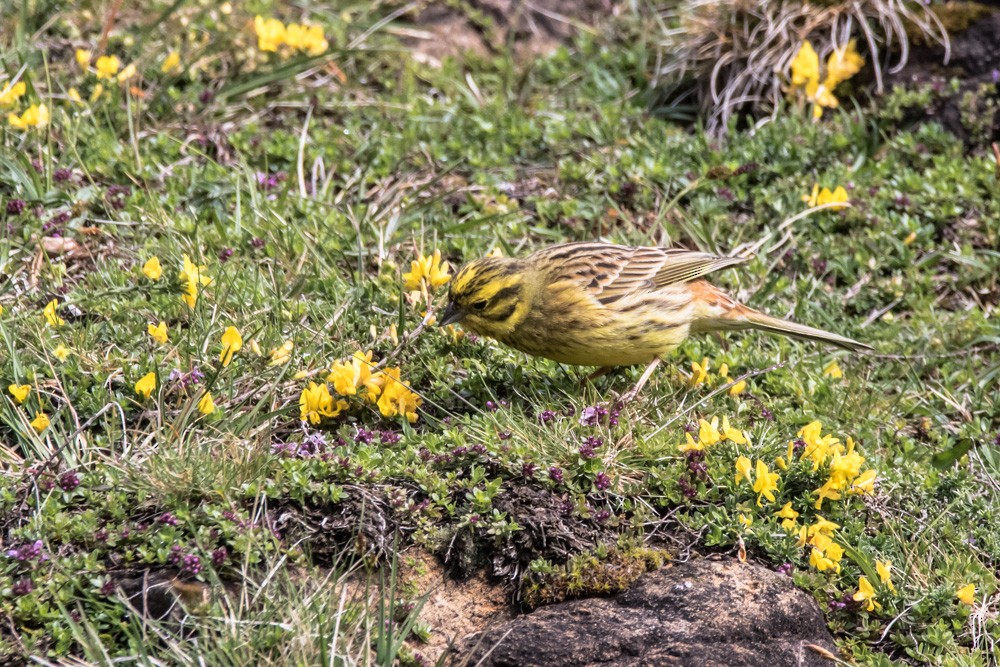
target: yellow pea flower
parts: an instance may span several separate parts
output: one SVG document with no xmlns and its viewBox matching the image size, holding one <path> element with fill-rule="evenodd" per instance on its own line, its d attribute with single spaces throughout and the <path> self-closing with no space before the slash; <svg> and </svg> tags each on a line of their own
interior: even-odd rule
<svg viewBox="0 0 1000 667">
<path fill-rule="evenodd" d="M 728 420 L 728 416 L 724 416 L 722 422 L 722 427 L 721 431 L 723 439 L 728 440 L 736 444 L 744 445 L 749 442 L 741 430 L 737 429 L 731 427 Z"/>
<path fill-rule="evenodd" d="M 781 509 L 774 513 L 774 515 L 782 519 L 782 527 L 787 530 L 792 530 L 795 525 L 796 520 L 799 516 L 799 513 L 793 509 L 790 502 L 787 502 Z"/>
<path fill-rule="evenodd" d="M 46 430 L 50 425 L 50 418 L 43 412 L 36 412 L 36 416 L 30 423 L 31 427 L 37 432 L 40 433 Z"/>
<path fill-rule="evenodd" d="M 76 49 L 75 56 L 76 61 L 81 68 L 85 71 L 88 69 L 92 55 L 89 50 L 80 49 Z"/>
<path fill-rule="evenodd" d="M 164 61 L 161 67 L 161 72 L 166 74 L 178 69 L 180 65 L 180 54 L 176 51 L 170 51 Z"/>
<path fill-rule="evenodd" d="M 736 383 L 728 390 L 728 394 L 733 397 L 738 396 L 744 392 L 747 386 L 746 380 L 741 380 Z"/>
<path fill-rule="evenodd" d="M 885 562 L 876 560 L 876 570 L 882 583 L 886 585 L 890 590 L 895 593 L 896 589 L 891 579 L 892 565 L 892 561 L 885 561 Z"/>
<path fill-rule="evenodd" d="M 67 96 L 72 102 L 76 104 L 83 105 L 83 101 L 80 95 L 78 90 L 74 87 L 70 87 L 67 92 Z"/>
<path fill-rule="evenodd" d="M 738 521 L 744 528 L 748 528 L 752 526 L 753 520 L 752 515 L 750 518 L 742 513 L 738 515 Z"/>
<path fill-rule="evenodd" d="M 137 69 L 134 63 L 129 63 L 117 76 L 117 80 L 120 82 L 124 82 L 132 78 L 136 75 Z"/>
<path fill-rule="evenodd" d="M 211 392 L 206 392 L 197 404 L 198 411 L 206 415 L 211 415 L 216 409 L 216 407 Z"/>
<path fill-rule="evenodd" d="M 696 386 L 705 382 L 708 376 L 708 373 L 710 369 L 710 360 L 708 357 L 704 357 L 701 363 L 695 362 L 691 362 L 692 374 L 689 380 L 690 386 Z"/>
<path fill-rule="evenodd" d="M 65 362 L 71 353 L 70 349 L 61 344 L 53 350 L 53 355 L 61 362 Z"/>
<path fill-rule="evenodd" d="M 155 372 L 149 372 L 139 380 L 135 384 L 134 388 L 136 393 L 144 399 L 148 399 L 156 388 L 156 377 Z"/>
<path fill-rule="evenodd" d="M 740 456 L 737 460 L 735 464 L 736 469 L 735 482 L 738 486 L 745 478 L 748 482 L 752 482 L 752 462 L 747 456 Z"/>
<path fill-rule="evenodd" d="M 96 75 L 98 79 L 108 79 L 112 78 L 119 72 L 121 65 L 120 60 L 114 55 L 99 56 L 96 62 L 95 67 L 97 71 Z"/>
<path fill-rule="evenodd" d="M 279 347 L 271 350 L 270 357 L 269 366 L 277 366 L 286 364 L 289 360 L 294 347 L 294 342 L 290 340 L 285 342 Z"/>
<path fill-rule="evenodd" d="M 265 19 L 259 15 L 256 15 L 254 22 L 255 31 L 258 39 L 258 46 L 259 50 L 269 52 L 275 52 L 285 43 L 286 37 L 286 29 L 284 25 L 280 20 L 273 18 L 269 18 Z"/>
<path fill-rule="evenodd" d="M 14 106 L 17 102 L 26 92 L 26 84 L 23 80 L 15 83 L 8 83 L 0 92 L 0 108 L 8 108 Z"/>
<path fill-rule="evenodd" d="M 314 425 L 320 424 L 324 417 L 332 418 L 337 416 L 348 407 L 347 401 L 339 400 L 335 402 L 326 383 L 318 384 L 310 381 L 308 386 L 302 390 L 299 401 L 300 407 L 300 418 L 303 422 L 307 421 Z"/>
<path fill-rule="evenodd" d="M 678 447 L 681 452 L 698 451 L 702 451 L 705 447 L 704 443 L 696 442 L 689 431 L 685 433 L 686 442 L 679 445 Z"/>
<path fill-rule="evenodd" d="M 161 321 L 158 325 L 148 324 L 147 327 L 147 333 L 157 342 L 161 344 L 166 344 L 168 341 L 167 324 Z"/>
<path fill-rule="evenodd" d="M 835 49 L 827 59 L 827 76 L 825 84 L 831 90 L 840 83 L 852 77 L 859 72 L 866 62 L 856 49 L 856 40 L 851 39 L 846 46 Z"/>
<path fill-rule="evenodd" d="M 958 600 L 964 604 L 972 606 L 975 601 L 975 592 L 976 588 L 974 584 L 969 583 L 956 591 L 955 595 Z"/>
<path fill-rule="evenodd" d="M 874 486 L 877 479 L 877 472 L 873 469 L 869 469 L 859 475 L 851 484 L 849 491 L 850 494 L 869 495 L 874 493 Z"/>
<path fill-rule="evenodd" d="M 422 403 L 422 399 L 415 393 L 410 390 L 409 384 L 400 380 L 400 368 L 386 368 L 381 374 L 384 380 L 382 391 L 377 403 L 382 415 L 386 417 L 403 416 L 411 423 L 415 423 L 418 419 L 417 410 Z"/>
<path fill-rule="evenodd" d="M 190 309 L 194 309 L 198 298 L 198 287 L 211 284 L 211 278 L 203 274 L 207 267 L 194 264 L 186 253 L 182 258 L 182 267 L 179 273 L 179 277 L 183 293 L 181 298 L 187 304 Z"/>
<path fill-rule="evenodd" d="M 793 86 L 805 86 L 811 81 L 819 81 L 819 57 L 815 50 L 809 41 L 804 41 L 797 52 L 791 63 L 792 82 Z"/>
<path fill-rule="evenodd" d="M 322 55 L 328 48 L 328 43 L 324 36 L 322 27 L 318 25 L 301 25 L 292 23 L 288 25 L 285 32 L 285 43 L 292 48 L 302 51 L 312 56 Z"/>
<path fill-rule="evenodd" d="M 823 375 L 830 377 L 833 379 L 839 379 L 843 378 L 843 372 L 836 359 L 825 366 L 823 370 Z"/>
<path fill-rule="evenodd" d="M 776 483 L 780 476 L 779 473 L 771 473 L 766 465 L 762 460 L 758 460 L 756 464 L 755 476 L 756 480 L 753 486 L 753 491 L 758 494 L 757 504 L 761 507 L 761 497 L 765 498 L 771 502 L 775 501 L 774 491 L 778 488 Z"/>
<path fill-rule="evenodd" d="M 707 446 L 715 444 L 721 441 L 724 438 L 718 429 L 719 422 L 718 417 L 713 417 L 711 423 L 703 419 L 699 419 L 699 433 L 698 437 L 700 442 Z"/>
<path fill-rule="evenodd" d="M 31 386 L 26 384 L 22 385 L 10 384 L 8 390 L 17 404 L 21 404 L 25 401 L 31 390 Z"/>
<path fill-rule="evenodd" d="M 234 354 L 242 348 L 243 340 L 238 330 L 234 326 L 229 326 L 224 332 L 221 338 L 222 348 L 219 359 L 224 367 L 228 366 L 232 359 Z"/>
<path fill-rule="evenodd" d="M 421 256 L 417 259 L 411 261 L 411 271 L 403 274 L 404 284 L 404 289 L 408 291 L 419 290 L 423 281 L 433 289 L 445 284 L 451 279 L 448 262 L 442 262 L 440 250 L 435 250 L 432 256 Z"/>
<path fill-rule="evenodd" d="M 158 281 L 162 275 L 162 267 L 160 261 L 157 256 L 154 255 L 145 262 L 142 268 L 143 274 L 149 279 L 153 281 Z"/>
<path fill-rule="evenodd" d="M 873 586 L 865 576 L 860 576 L 858 584 L 858 590 L 853 596 L 853 600 L 859 602 L 867 602 L 866 610 L 870 612 L 882 606 L 875 600 L 875 594 Z"/>
<path fill-rule="evenodd" d="M 88 101 L 92 104 L 98 100 L 104 92 L 104 85 L 99 83 L 94 87 Z"/>
<path fill-rule="evenodd" d="M 32 105 L 19 116 L 13 113 L 8 115 L 8 124 L 15 129 L 27 129 L 32 127 L 41 128 L 48 124 L 50 116 L 47 106 L 44 104 L 39 105 Z"/>
<path fill-rule="evenodd" d="M 65 320 L 58 315 L 57 311 L 58 301 L 53 298 L 45 307 L 43 311 L 47 326 L 57 327 L 65 324 Z"/>
</svg>

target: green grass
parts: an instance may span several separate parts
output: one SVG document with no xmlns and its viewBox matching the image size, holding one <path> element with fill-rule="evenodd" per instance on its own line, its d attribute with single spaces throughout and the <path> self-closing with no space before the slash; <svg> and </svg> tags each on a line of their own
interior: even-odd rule
<svg viewBox="0 0 1000 667">
<path fill-rule="evenodd" d="M 626 585 L 586 574 L 605 559 L 655 564 L 673 543 L 734 555 L 742 543 L 753 562 L 791 569 L 795 582 L 815 595 L 843 649 L 862 664 L 989 664 L 997 659 L 1000 327 L 996 307 L 1000 286 L 1000 180 L 987 150 L 971 150 L 936 125 L 902 126 L 892 100 L 840 112 L 818 125 L 789 110 L 753 133 L 733 133 L 725 144 L 646 113 L 647 41 L 589 37 L 524 67 L 502 58 L 432 69 L 416 63 L 364 11 L 313 11 L 333 45 L 323 58 L 286 60 L 256 52 L 252 31 L 221 29 L 252 17 L 256 2 L 225 18 L 217 6 L 162 5 L 162 21 L 123 16 L 110 32 L 108 50 L 140 67 L 136 93 L 114 83 L 94 104 L 75 105 L 58 97 L 74 85 L 86 101 L 96 81 L 77 67 L 70 45 L 99 42 L 103 18 L 56 6 L 33 6 L 4 40 L 3 70 L 31 82 L 18 113 L 31 101 L 49 104 L 52 122 L 39 132 L 3 129 L 0 141 L 0 380 L 32 388 L 21 406 L 6 391 L 0 404 L 0 534 L 5 550 L 41 541 L 41 558 L 0 557 L 0 656 L 96 662 L 129 655 L 142 664 L 317 664 L 392 664 L 403 639 L 425 632 L 405 610 L 423 594 L 395 582 L 394 554 L 408 546 L 432 550 L 462 572 L 485 568 L 527 604 Z M 517 255 L 551 243 L 599 237 L 616 242 L 683 246 L 727 253 L 753 249 L 757 259 L 717 280 L 753 306 L 871 343 L 878 353 L 860 357 L 758 334 L 690 339 L 620 416 L 586 419 L 636 381 L 637 367 L 584 383 L 585 373 L 420 322 L 444 290 L 411 298 L 401 288 L 410 260 L 439 248 L 453 267 L 496 248 Z M 798 459 L 782 472 L 773 504 L 734 480 L 739 455 L 775 467 L 802 427 L 816 419 L 843 442 L 849 435 L 878 479 L 874 494 L 814 503 L 828 470 Z M 300 423 L 299 393 L 359 349 L 400 373 L 422 400 L 416 423 L 388 417 L 360 391 L 339 417 L 311 426 Z M 206 584 L 211 595 L 160 621 L 142 618 L 115 590 L 123 579 L 145 571 Z M 789 501 L 807 526 L 820 515 L 839 524 L 840 571 L 819 572 L 773 514 Z M 681 453 L 685 426 L 724 414 L 751 442 L 713 444 L 702 460 Z M 851 208 L 807 213 L 801 198 L 815 184 L 849 187 Z M 210 276 L 193 310 L 182 302 L 178 271 L 186 254 Z M 864 574 L 874 583 L 881 610 L 870 613 L 848 600 Z M 226 368 L 219 363 L 222 332 L 230 325 L 240 330 L 245 344 Z M 72 253 L 40 252 L 39 239 L 57 232 L 79 245 Z M 708 356 L 713 367 L 706 383 L 691 386 L 690 365 Z M 746 393 L 729 397 L 720 364 L 748 382 Z M 895 594 L 879 583 L 874 561 L 893 561 Z M 540 547 L 538 530 L 569 525 L 564 541 Z M 159 73 L 169 49 L 181 51 L 183 73 Z M 155 372 L 158 389 L 142 401 L 133 384 Z M 159 281 L 145 278 L 140 267 L 155 254 L 164 268 Z M 270 366 L 270 350 L 293 341 L 289 363 Z M 65 324 L 47 327 L 42 309 L 54 298 Z M 218 411 L 206 417 L 196 409 L 203 391 L 211 391 Z M 163 320 L 170 342 L 160 346 L 145 331 Z M 958 603 L 954 592 L 972 582 L 974 605 Z M 52 420 L 40 435 L 28 424 L 40 410 Z M 292 453 L 320 437 L 325 443 L 309 457 Z M 823 373 L 835 359 L 844 377 Z"/>
</svg>

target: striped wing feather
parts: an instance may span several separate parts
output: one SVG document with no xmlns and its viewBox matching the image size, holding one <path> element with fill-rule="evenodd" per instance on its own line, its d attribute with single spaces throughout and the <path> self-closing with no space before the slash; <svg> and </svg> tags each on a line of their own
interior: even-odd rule
<svg viewBox="0 0 1000 667">
<path fill-rule="evenodd" d="M 697 251 L 651 247 L 632 247 L 599 243 L 574 243 L 552 247 L 537 253 L 537 258 L 552 267 L 551 282 L 571 281 L 576 282 L 602 303 L 607 304 L 631 294 L 663 288 L 674 284 L 688 282 L 723 268 L 745 262 L 748 258 L 724 257 Z"/>
</svg>

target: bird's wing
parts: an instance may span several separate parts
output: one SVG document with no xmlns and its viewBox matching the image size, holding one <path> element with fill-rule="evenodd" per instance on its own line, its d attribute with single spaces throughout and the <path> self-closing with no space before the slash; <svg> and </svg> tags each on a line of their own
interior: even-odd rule
<svg viewBox="0 0 1000 667">
<path fill-rule="evenodd" d="M 650 247 L 632 247 L 600 243 L 576 243 L 557 246 L 541 251 L 548 265 L 553 267 L 552 282 L 570 281 L 583 288 L 604 306 L 629 295 L 661 288 L 674 284 L 691 281 L 722 268 L 745 262 L 748 258 L 724 257 L 696 251 Z"/>
</svg>

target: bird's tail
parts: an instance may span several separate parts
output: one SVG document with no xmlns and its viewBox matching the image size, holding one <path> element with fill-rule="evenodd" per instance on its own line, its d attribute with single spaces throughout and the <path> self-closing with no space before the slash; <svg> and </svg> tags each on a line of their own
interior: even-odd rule
<svg viewBox="0 0 1000 667">
<path fill-rule="evenodd" d="M 770 316 L 747 307 L 738 308 L 731 320 L 740 328 L 750 328 L 806 340 L 825 343 L 856 352 L 874 350 L 872 346 L 843 336 L 812 327 Z"/>
</svg>

